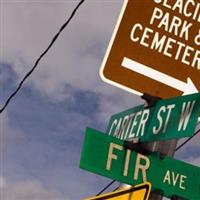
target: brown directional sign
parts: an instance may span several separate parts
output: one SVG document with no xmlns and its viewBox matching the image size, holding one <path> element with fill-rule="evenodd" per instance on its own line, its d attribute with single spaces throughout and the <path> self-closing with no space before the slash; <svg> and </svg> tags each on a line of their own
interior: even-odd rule
<svg viewBox="0 0 200 200">
<path fill-rule="evenodd" d="M 101 76 L 104 81 L 139 95 L 146 93 L 164 98 L 193 93 L 200 91 L 200 4 L 200 0 L 191 1 L 187 0 L 138 0 L 125 0 L 123 7 L 108 48 L 100 71 Z"/>
</svg>

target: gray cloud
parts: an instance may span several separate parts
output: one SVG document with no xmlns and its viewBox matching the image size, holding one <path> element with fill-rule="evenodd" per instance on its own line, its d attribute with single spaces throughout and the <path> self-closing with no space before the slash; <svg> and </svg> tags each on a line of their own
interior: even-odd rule
<svg viewBox="0 0 200 200">
<path fill-rule="evenodd" d="M 17 182 L 11 185 L 6 184 L 8 185 L 4 186 L 6 187 L 0 188 L 3 199 L 12 200 L 69 200 L 69 198 L 63 194 L 55 190 L 51 190 L 46 188 L 42 185 L 40 181 L 36 180 L 27 180 L 25 181 Z"/>
<path fill-rule="evenodd" d="M 131 102 L 139 102 L 137 97 L 105 83 L 100 79 L 99 70 L 116 22 L 123 2 L 122 0 L 106 0 L 101 1 L 97 0 L 88 0 L 83 5 L 67 28 L 62 34 L 48 54 L 43 59 L 36 70 L 25 84 L 56 102 L 68 100 L 73 100 L 73 92 L 66 90 L 66 85 L 72 85 L 74 90 L 91 91 L 96 93 L 101 97 L 99 111 L 100 117 L 104 122 L 106 116 L 110 113 L 116 112 L 120 109 L 135 104 Z M 35 60 L 44 49 L 62 24 L 67 18 L 78 1 L 71 1 L 67 0 L 58 2 L 52 1 L 7 1 L 3 2 L 3 17 L 1 22 L 2 32 L 3 44 L 3 52 L 2 61 L 10 63 L 18 76 L 18 81 L 22 78 L 27 71 L 31 68 Z M 112 103 L 115 97 L 119 100 L 117 104 Z"/>
<path fill-rule="evenodd" d="M 85 2 L 67 29 L 63 33 L 52 49 L 38 67 L 38 68 L 31 78 L 30 84 L 41 92 L 45 93 L 52 98 L 56 96 L 63 95 L 63 91 L 65 84 L 70 84 L 79 89 L 106 92 L 110 94 L 111 90 L 104 87 L 102 82 L 99 77 L 99 69 L 115 24 L 122 4 L 122 0 L 114 1 L 89 1 Z M 3 42 L 3 54 L 2 59 L 12 64 L 16 72 L 20 78 L 29 70 L 33 63 L 40 53 L 47 45 L 60 26 L 66 19 L 78 1 L 59 1 L 56 3 L 52 1 L 38 1 L 34 2 L 25 1 L 21 2 L 11 1 L 7 1 L 3 3 L 3 19 L 1 25 L 3 31 L 2 38 L 7 42 Z"/>
<path fill-rule="evenodd" d="M 11 125 L 9 117 L 7 111 L 4 112 L 4 113 L 0 115 L 0 125 L 1 129 L 0 134 L 0 141 L 2 148 L 1 150 L 6 150 L 4 149 L 11 145 L 22 142 L 25 138 L 25 133 L 24 135 L 23 131 L 16 127 L 14 127 Z"/>
<path fill-rule="evenodd" d="M 123 1 L 119 0 L 100 1 L 98 0 L 89 0 L 84 3 L 71 23 L 39 65 L 37 69 L 25 84 L 33 88 L 49 98 L 56 102 L 68 100 L 73 100 L 73 94 L 71 90 L 66 90 L 66 85 L 72 85 L 74 90 L 91 91 L 96 93 L 101 97 L 99 103 L 99 117 L 104 122 L 108 115 L 117 112 L 121 109 L 126 108 L 140 102 L 138 98 L 133 95 L 105 83 L 100 79 L 99 70 L 109 41 L 120 11 Z M 14 70 L 18 76 L 18 81 L 28 71 L 39 54 L 46 46 L 60 26 L 66 19 L 78 1 L 67 1 L 69 0 L 56 3 L 53 1 L 25 1 L 21 2 L 7 1 L 3 4 L 4 8 L 2 24 L 3 29 L 3 39 L 7 42 L 3 43 L 5 57 L 1 58 L 7 62 L 11 62 Z"/>
</svg>

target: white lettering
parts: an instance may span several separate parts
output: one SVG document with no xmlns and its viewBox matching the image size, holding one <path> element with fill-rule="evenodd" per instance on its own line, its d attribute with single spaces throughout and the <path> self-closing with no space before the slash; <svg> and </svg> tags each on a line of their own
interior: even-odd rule
<svg viewBox="0 0 200 200">
<path fill-rule="evenodd" d="M 185 180 L 187 177 L 187 176 L 179 174 L 180 173 L 176 173 L 172 171 L 171 173 L 170 170 L 167 170 L 167 171 L 163 180 L 163 183 L 166 183 L 175 187 L 177 184 L 179 188 L 183 190 L 187 189 L 186 188 L 184 184 L 185 184 Z"/>
<path fill-rule="evenodd" d="M 197 69 L 200 70 L 200 51 L 198 50 L 197 50 L 194 57 L 192 64 L 192 68 L 193 67 L 197 66 Z"/>
<path fill-rule="evenodd" d="M 143 28 L 141 24 L 135 24 L 132 29 L 130 37 L 133 42 L 135 42 L 139 41 L 139 37 L 135 37 L 135 33 L 136 29 L 138 29 L 142 30 Z"/>
<path fill-rule="evenodd" d="M 142 171 L 143 182 L 146 182 L 147 181 L 147 177 L 146 173 L 148 169 L 150 166 L 150 162 L 149 158 L 143 155 L 138 153 L 137 156 L 136 160 L 136 164 L 134 176 L 134 180 L 138 180 L 139 169 L 140 170 Z M 145 162 L 145 163 L 143 166 L 141 163 L 142 158 Z"/>
<path fill-rule="evenodd" d="M 136 113 L 134 118 L 133 121 L 130 132 L 129 137 L 129 138 L 134 137 L 135 137 L 135 133 L 133 131 L 135 127 L 138 123 L 137 119 L 138 120 L 137 118 L 141 115 L 142 112 L 140 111 Z"/>
<path fill-rule="evenodd" d="M 161 19 L 161 18 L 163 14 L 162 10 L 156 7 L 155 6 L 150 22 L 150 24 L 153 24 L 155 19 Z"/>
<path fill-rule="evenodd" d="M 114 143 L 110 143 L 108 157 L 107 159 L 106 170 L 110 171 L 111 167 L 111 164 L 113 159 L 116 160 L 117 160 L 118 156 L 117 158 L 117 155 L 113 154 L 113 149 L 117 149 L 121 151 L 123 150 L 123 147 L 119 145 Z"/>
<path fill-rule="evenodd" d="M 193 110 L 194 106 L 196 102 L 197 101 L 192 101 L 194 102 L 187 102 L 189 103 L 184 102 L 182 106 L 182 110 L 180 119 L 178 127 L 178 131 L 182 131 L 181 130 L 185 131 L 187 127 L 189 120 L 191 116 L 191 114 Z"/>
<path fill-rule="evenodd" d="M 108 134 L 111 135 L 113 131 L 114 125 L 115 127 L 115 129 L 118 122 L 118 121 L 119 120 L 115 119 L 112 124 Z"/>
<path fill-rule="evenodd" d="M 170 175 L 170 171 L 168 169 L 167 171 L 164 178 L 163 183 L 165 183 L 167 181 L 169 185 L 171 184 Z"/>
<path fill-rule="evenodd" d="M 185 179 L 188 177 L 184 175 L 181 175 L 180 180 L 179 188 L 185 190 L 187 188 L 182 184 L 185 184 Z"/>
<path fill-rule="evenodd" d="M 196 22 L 200 22 L 200 3 L 193 0 L 178 0 L 174 1 L 168 0 L 154 0 L 155 3 L 160 4 L 161 4 L 168 9 L 178 12 L 180 14 L 184 15 L 185 17 L 192 18 L 192 19 L 198 21 Z"/>
<path fill-rule="evenodd" d="M 128 149 L 126 153 L 125 165 L 123 175 L 126 176 L 128 175 L 128 171 L 129 163 L 130 160 L 131 150 Z"/>
<path fill-rule="evenodd" d="M 144 135 L 145 126 L 149 118 L 150 110 L 149 109 L 145 109 L 143 112 L 142 116 L 141 117 L 140 123 L 138 128 L 136 136 L 138 137 L 139 136 L 139 132 L 141 137 L 142 136 Z"/>
<path fill-rule="evenodd" d="M 153 134 L 158 134 L 160 131 L 162 127 L 163 121 L 161 114 L 162 112 L 166 112 L 166 107 L 164 106 L 162 106 L 159 110 L 157 114 L 157 118 L 159 122 L 159 126 L 158 127 L 154 126 L 153 129 Z"/>
<path fill-rule="evenodd" d="M 165 122 L 164 128 L 163 129 L 163 133 L 165 133 L 168 125 L 169 120 L 171 113 L 172 109 L 176 108 L 175 107 L 175 104 L 172 104 L 167 106 L 168 111 L 167 116 Z"/>
</svg>

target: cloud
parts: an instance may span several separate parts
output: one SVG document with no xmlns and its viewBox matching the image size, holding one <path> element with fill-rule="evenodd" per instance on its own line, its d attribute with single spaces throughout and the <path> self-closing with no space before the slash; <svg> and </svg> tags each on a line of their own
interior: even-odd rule
<svg viewBox="0 0 200 200">
<path fill-rule="evenodd" d="M 116 93 L 116 90 L 105 87 L 99 76 L 99 69 L 118 16 L 123 1 L 116 1 L 86 1 L 83 5 L 67 28 L 62 34 L 51 50 L 42 61 L 30 79 L 29 84 L 42 93 L 47 95 L 52 98 L 65 99 L 64 91 L 66 84 L 72 85 L 75 89 L 88 90 L 96 92 L 106 92 L 106 94 Z M 2 35 L 3 55 L 1 58 L 4 62 L 9 62 L 18 75 L 19 79 L 31 68 L 35 60 L 44 49 L 62 24 L 68 17 L 78 1 L 62 1 L 54 2 L 38 1 L 34 2 L 26 1 L 3 1 L 3 16 L 1 24 Z"/>
<path fill-rule="evenodd" d="M 198 156 L 199 157 L 195 157 L 191 156 L 188 160 L 188 162 L 193 164 L 194 165 L 198 166 L 199 168 L 200 164 L 200 157 Z"/>
<path fill-rule="evenodd" d="M 1 188 L 2 192 L 3 199 L 14 200 L 69 200 L 69 198 L 61 193 L 55 190 L 50 190 L 42 185 L 40 181 L 36 180 L 28 180 L 24 181 L 18 182 L 17 183 L 10 185 L 6 185 L 6 187 Z"/>
<path fill-rule="evenodd" d="M 126 110 L 132 107 L 134 107 L 144 103 L 139 97 L 136 97 L 131 94 L 128 93 L 123 91 L 118 91 L 116 95 L 102 95 L 99 102 L 99 107 L 98 118 L 100 122 L 104 124 L 108 124 L 109 120 L 111 116 L 124 110 Z"/>
<path fill-rule="evenodd" d="M 98 96 L 98 100 L 97 115 L 101 124 L 106 124 L 110 115 L 133 106 L 140 102 L 136 96 L 120 89 L 103 82 L 100 78 L 99 71 L 105 53 L 120 11 L 123 2 L 122 0 L 98 1 L 88 0 L 82 5 L 74 18 L 65 31 L 61 35 L 53 47 L 40 63 L 35 71 L 24 85 L 38 92 L 43 96 L 56 103 L 74 101 L 75 95 L 81 91 L 93 93 L 93 97 Z M 2 57 L 3 61 L 8 62 L 18 77 L 18 82 L 31 67 L 35 60 L 44 49 L 62 24 L 68 17 L 78 1 L 58 1 L 57 3 L 49 1 L 37 1 L 33 2 L 27 1 L 9 1 L 3 2 L 3 15 L 2 24 L 3 38 L 6 42 L 3 43 L 4 54 L 7 56 Z"/>
<path fill-rule="evenodd" d="M 200 154 L 199 155 L 200 149 L 199 143 L 200 137 L 200 133 L 199 133 L 196 135 L 189 141 L 177 152 L 177 156 L 180 157 L 182 156 L 184 159 L 190 157 L 191 154 L 195 155 L 195 157 L 199 156 Z M 196 131 L 194 132 L 196 132 L 200 130 L 200 126 L 199 123 L 196 127 Z M 181 139 L 178 144 L 179 145 L 183 143 L 187 138 L 185 139 Z"/>
<path fill-rule="evenodd" d="M 104 179 L 93 174 L 89 174 L 79 169 L 79 163 L 83 138 L 85 129 L 89 124 L 96 124 L 95 119 L 98 106 L 98 97 L 89 92 L 79 92 L 74 95 L 74 100 L 70 102 L 64 103 L 56 104 L 41 96 L 35 91 L 25 88 L 10 106 L 0 117 L 2 117 L 3 137 L 3 143 L 5 148 L 3 152 L 3 157 L 4 169 L 3 173 L 10 187 L 13 186 L 9 191 L 18 183 L 23 183 L 27 180 L 38 179 L 43 188 L 48 188 L 48 191 L 54 189 L 68 196 L 73 199 L 81 199 L 84 197 L 91 196 L 99 191 L 106 184 Z M 80 187 L 77 194 L 75 187 Z M 98 187 L 96 184 L 98 181 Z"/>
<path fill-rule="evenodd" d="M 40 63 L 35 71 L 24 85 L 39 92 L 40 94 L 57 103 L 65 101 L 74 101 L 74 96 L 81 91 L 94 93 L 94 98 L 97 94 L 99 98 L 98 116 L 104 124 L 111 114 L 118 112 L 122 109 L 126 109 L 140 102 L 136 96 L 120 89 L 103 82 L 100 78 L 99 74 L 99 70 L 120 11 L 123 1 L 119 0 L 99 1 L 87 0 L 80 8 L 74 18 L 66 29 L 60 36 L 53 47 Z M 59 1 L 55 3 L 54 1 L 11 1 L 3 1 L 3 8 L 1 26 L 2 35 L 3 55 L 0 60 L 11 65 L 18 78 L 15 84 L 29 71 L 35 60 L 48 44 L 59 28 L 72 12 L 78 1 Z"/>
<path fill-rule="evenodd" d="M 4 150 L 10 145 L 11 145 L 22 142 L 25 138 L 25 134 L 22 131 L 22 130 L 17 127 L 13 127 L 12 124 L 11 122 L 10 124 L 10 119 L 7 111 L 5 110 L 0 116 L 0 125 L 1 129 L 0 134 L 0 142 L 2 146 L 3 151 Z"/>
<path fill-rule="evenodd" d="M 0 189 L 4 188 L 6 186 L 6 182 L 3 176 L 0 176 Z"/>
</svg>

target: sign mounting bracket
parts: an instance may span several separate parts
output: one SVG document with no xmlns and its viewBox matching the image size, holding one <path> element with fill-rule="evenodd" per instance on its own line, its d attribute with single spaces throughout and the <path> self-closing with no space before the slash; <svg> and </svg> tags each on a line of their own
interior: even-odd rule
<svg viewBox="0 0 200 200">
<path fill-rule="evenodd" d="M 152 107 L 154 107 L 159 100 L 162 100 L 162 98 L 150 95 L 150 94 L 145 93 L 140 97 L 146 101 L 148 106 L 147 107 L 147 108 Z"/>
<path fill-rule="evenodd" d="M 133 151 L 137 152 L 144 155 L 148 155 L 152 154 L 152 151 L 148 150 L 140 145 L 142 145 L 142 143 L 137 143 L 135 144 L 131 141 L 124 141 L 124 146 L 125 148 L 130 150 Z"/>
</svg>

